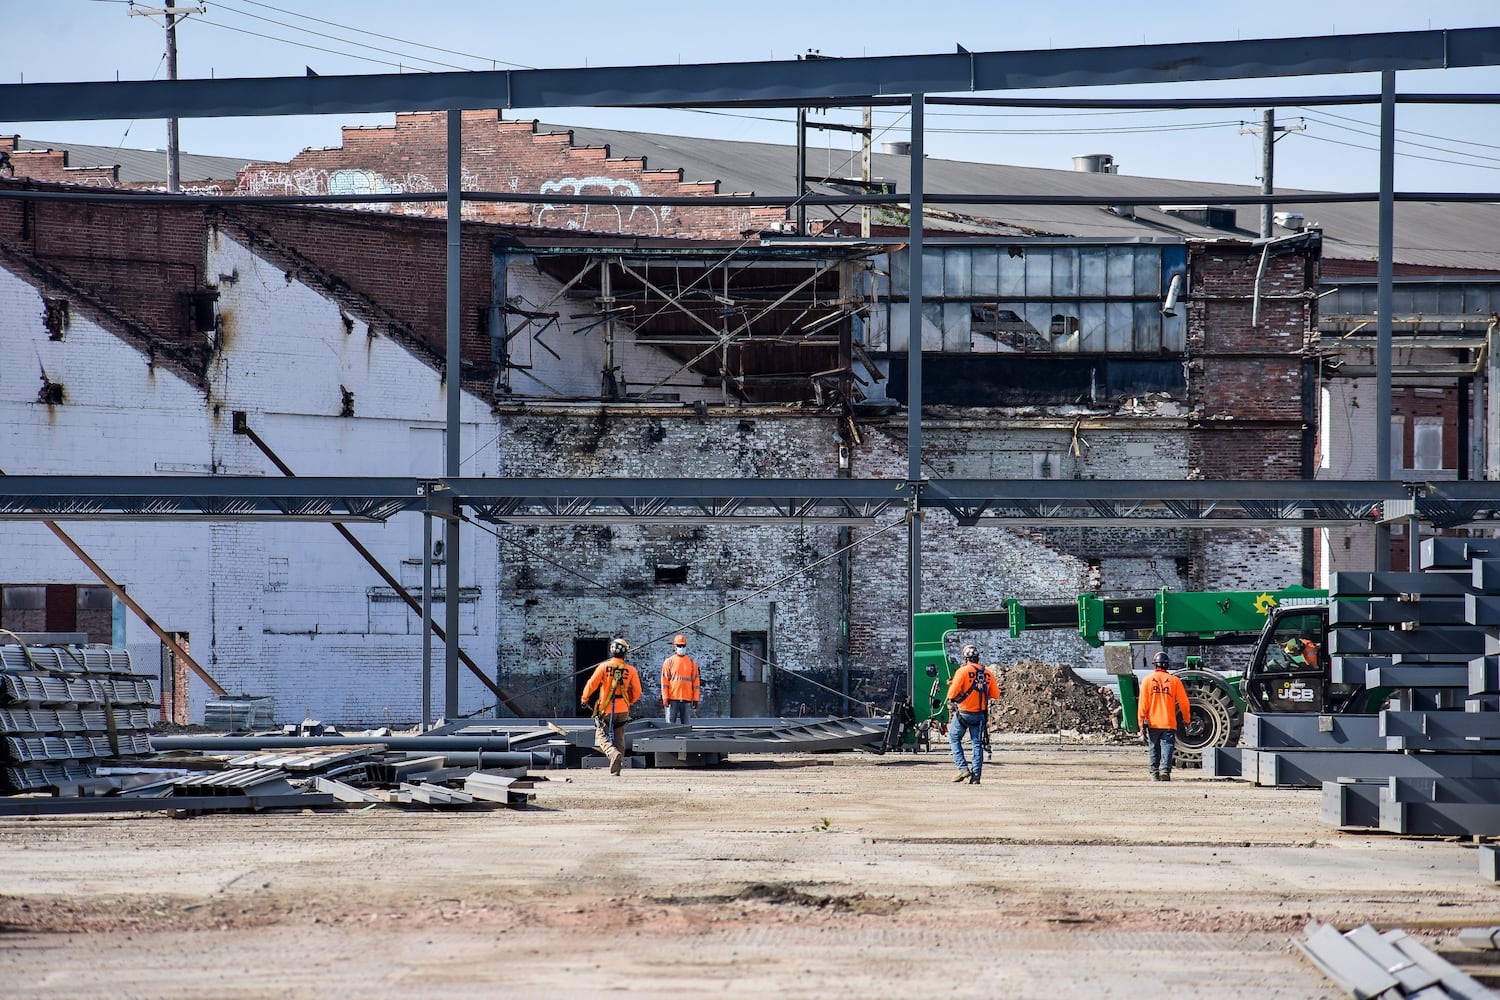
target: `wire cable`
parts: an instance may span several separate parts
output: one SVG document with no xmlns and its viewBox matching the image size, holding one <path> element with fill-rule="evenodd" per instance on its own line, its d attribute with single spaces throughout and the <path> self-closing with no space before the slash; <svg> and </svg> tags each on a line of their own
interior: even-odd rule
<svg viewBox="0 0 1500 1000">
<path fill-rule="evenodd" d="M 317 37 L 385 54 L 431 63 L 442 68 L 468 72 L 468 67 L 444 62 L 427 57 L 415 55 L 364 43 L 288 23 L 237 9 L 233 5 L 217 1 L 215 8 L 241 16 Z M 290 44 L 300 44 L 288 39 L 279 39 Z M 404 68 L 408 64 L 398 63 Z M 420 71 L 420 67 L 409 67 Z M 366 58 L 359 56 L 351 56 L 355 58 Z"/>
<path fill-rule="evenodd" d="M 344 24 L 315 17 L 254 0 L 238 0 L 243 3 L 321 24 L 391 41 L 401 42 L 421 48 L 489 63 L 493 65 L 499 64 L 524 69 L 534 69 L 537 67 L 495 59 L 491 57 L 430 45 L 405 38 L 391 36 Z M 217 6 L 225 6 L 221 1 Z"/>
</svg>

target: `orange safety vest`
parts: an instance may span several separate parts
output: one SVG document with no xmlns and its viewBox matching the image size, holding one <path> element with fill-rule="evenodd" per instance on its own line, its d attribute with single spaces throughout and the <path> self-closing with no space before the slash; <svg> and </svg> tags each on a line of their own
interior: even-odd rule
<svg viewBox="0 0 1500 1000">
<path fill-rule="evenodd" d="M 632 704 L 641 696 L 641 685 L 636 669 L 619 657 L 612 657 L 597 666 L 586 684 L 582 694 L 582 702 L 587 706 L 597 693 L 597 701 L 593 706 L 597 715 L 612 715 L 622 718 L 627 715 Z"/>
<path fill-rule="evenodd" d="M 1176 729 L 1178 725 L 1178 713 L 1184 722 L 1191 717 L 1191 709 L 1185 687 L 1180 678 L 1163 668 L 1157 668 L 1141 682 L 1138 711 L 1138 721 L 1141 726 L 1156 729 Z"/>
<path fill-rule="evenodd" d="M 679 654 L 672 654 L 664 660 L 661 671 L 661 688 L 664 700 L 673 701 L 685 701 L 697 704 L 700 700 L 700 673 L 698 665 L 690 656 Z"/>
<path fill-rule="evenodd" d="M 1300 658 L 1305 665 L 1311 668 L 1318 666 L 1318 646 L 1310 640 L 1298 638 L 1290 641 L 1298 652 L 1289 654 L 1295 659 Z"/>
<path fill-rule="evenodd" d="M 957 701 L 959 710 L 970 712 L 987 712 L 989 700 L 999 697 L 998 680 L 993 672 L 987 670 L 979 663 L 965 663 L 954 675 L 948 688 L 947 699 L 951 701 Z"/>
</svg>

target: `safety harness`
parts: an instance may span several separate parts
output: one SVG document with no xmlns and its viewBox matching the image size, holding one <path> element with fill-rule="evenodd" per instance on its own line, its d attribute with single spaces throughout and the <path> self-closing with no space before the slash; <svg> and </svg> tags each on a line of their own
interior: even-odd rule
<svg viewBox="0 0 1500 1000">
<path fill-rule="evenodd" d="M 976 663 L 969 687 L 958 698 L 954 699 L 955 706 L 965 701 L 973 694 L 977 692 L 981 694 L 982 705 L 977 711 L 983 712 L 988 710 L 988 685 L 986 669 L 982 664 Z"/>
</svg>

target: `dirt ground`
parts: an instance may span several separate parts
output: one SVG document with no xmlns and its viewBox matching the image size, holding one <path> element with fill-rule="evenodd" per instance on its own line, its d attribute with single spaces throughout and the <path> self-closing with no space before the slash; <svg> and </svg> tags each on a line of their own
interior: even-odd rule
<svg viewBox="0 0 1500 1000">
<path fill-rule="evenodd" d="M 471 812 L 351 811 L 170 816 L 157 814 L 0 820 L 0 995 L 10 998 L 351 997 L 639 996 L 654 997 L 1117 997 L 1334 998 L 1344 995 L 1291 947 L 1308 920 L 1407 928 L 1452 957 L 1448 931 L 1500 923 L 1500 886 L 1481 881 L 1473 844 L 1340 831 L 1322 824 L 1317 791 L 1259 788 L 1179 771 L 1170 785 L 1148 781 L 1140 749 L 999 736 L 982 785 L 953 784 L 944 753 L 743 757 L 715 770 L 633 769 L 614 779 L 601 769 L 545 772 L 532 809 Z"/>
</svg>

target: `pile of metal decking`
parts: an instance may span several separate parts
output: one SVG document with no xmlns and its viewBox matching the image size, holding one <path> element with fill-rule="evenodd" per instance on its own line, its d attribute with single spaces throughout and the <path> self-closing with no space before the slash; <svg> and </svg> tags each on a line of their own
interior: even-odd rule
<svg viewBox="0 0 1500 1000">
<path fill-rule="evenodd" d="M 128 650 L 69 642 L 26 641 L 28 637 L 5 632 L 21 641 L 0 645 L 0 794 L 71 786 L 93 778 L 100 761 L 149 754 L 150 711 L 158 700 L 153 679 L 133 671 Z"/>
</svg>

